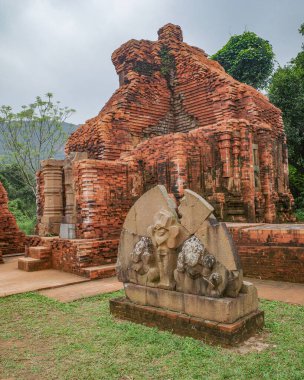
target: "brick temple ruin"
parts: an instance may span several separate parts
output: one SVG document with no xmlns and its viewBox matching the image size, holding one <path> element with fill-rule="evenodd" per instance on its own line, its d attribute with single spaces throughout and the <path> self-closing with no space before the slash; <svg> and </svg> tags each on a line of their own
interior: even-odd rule
<svg viewBox="0 0 304 380">
<path fill-rule="evenodd" d="M 9 210 L 8 205 L 8 198 L 7 193 L 0 181 L 0 263 L 3 263 L 3 255 L 21 253 L 23 253 L 24 249 L 25 239 L 25 234 L 19 230 L 15 218 Z"/>
<path fill-rule="evenodd" d="M 184 43 L 181 28 L 175 25 L 168 24 L 158 30 L 158 41 L 130 40 L 114 51 L 112 58 L 119 80 L 119 87 L 96 117 L 89 120 L 72 134 L 66 143 L 66 160 L 44 160 L 37 176 L 38 186 L 38 236 L 30 238 L 27 245 L 28 261 L 20 261 L 20 269 L 39 268 L 39 259 L 48 260 L 48 266 L 96 278 L 102 273 L 114 273 L 118 242 L 123 221 L 129 209 L 142 194 L 157 184 L 163 184 L 170 195 L 179 201 L 186 187 L 201 195 L 213 205 L 217 219 L 225 221 L 271 223 L 294 221 L 292 211 L 293 199 L 288 186 L 288 163 L 286 141 L 280 110 L 270 103 L 266 97 L 251 87 L 234 80 L 217 62 L 210 60 L 202 49 Z M 44 246 L 43 254 L 38 250 Z"/>
</svg>

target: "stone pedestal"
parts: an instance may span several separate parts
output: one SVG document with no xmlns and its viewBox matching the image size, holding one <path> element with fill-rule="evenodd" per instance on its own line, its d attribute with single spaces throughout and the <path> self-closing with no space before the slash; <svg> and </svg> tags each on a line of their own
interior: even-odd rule
<svg viewBox="0 0 304 380">
<path fill-rule="evenodd" d="M 110 309 L 112 314 L 119 318 L 173 332 L 180 335 L 189 336 L 210 343 L 228 346 L 242 342 L 262 329 L 264 325 L 264 313 L 258 309 L 257 289 L 250 282 L 244 282 L 241 291 L 237 297 L 233 298 L 229 297 L 215 298 L 150 287 L 129 283 L 124 283 L 126 298 L 115 299 L 110 301 Z"/>
<path fill-rule="evenodd" d="M 155 307 L 138 305 L 124 298 L 117 298 L 110 300 L 110 311 L 115 317 L 142 324 L 151 327 L 156 327 L 161 330 L 170 331 L 176 334 L 184 336 L 189 336 L 196 339 L 202 340 L 207 343 L 225 346 L 233 346 L 244 341 L 261 329 L 264 325 L 264 312 L 257 310 L 243 317 L 232 323 L 220 323 L 195 317 L 185 314 Z"/>
<path fill-rule="evenodd" d="M 234 298 L 228 297 L 215 298 L 190 294 L 174 291 L 157 288 L 148 287 L 130 283 L 124 284 L 126 296 L 129 301 L 139 305 L 156 307 L 186 314 L 206 320 L 211 320 L 217 323 L 233 323 L 239 319 L 257 310 L 258 304 L 257 289 L 250 283 L 244 281 L 242 289 L 244 293 L 240 292 L 238 296 Z"/>
</svg>

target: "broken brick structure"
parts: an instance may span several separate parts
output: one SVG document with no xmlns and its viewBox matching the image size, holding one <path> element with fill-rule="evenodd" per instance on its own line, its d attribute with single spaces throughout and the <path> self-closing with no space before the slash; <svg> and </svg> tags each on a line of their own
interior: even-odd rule
<svg viewBox="0 0 304 380">
<path fill-rule="evenodd" d="M 38 176 L 38 232 L 40 236 L 59 235 L 66 238 L 75 238 L 71 263 L 64 252 L 54 261 L 53 266 L 64 259 L 66 268 L 77 273 L 90 266 L 97 266 L 104 262 L 113 263 L 116 257 L 117 244 L 123 221 L 129 209 L 143 193 L 158 184 L 165 185 L 169 193 L 179 201 L 186 187 L 201 195 L 211 203 L 219 220 L 238 222 L 260 222 L 273 223 L 293 220 L 292 208 L 293 199 L 288 187 L 288 166 L 286 140 L 280 110 L 271 104 L 266 97 L 251 87 L 235 80 L 216 62 L 209 59 L 203 50 L 184 43 L 181 28 L 175 25 L 168 24 L 158 30 L 158 41 L 130 40 L 113 52 L 112 59 L 119 78 L 120 86 L 105 105 L 97 116 L 89 120 L 72 134 L 66 144 L 66 160 L 59 161 L 51 160 L 44 161 Z M 102 255 L 90 255 L 90 249 L 82 250 L 76 245 L 76 244 L 102 244 Z M 54 238 L 54 249 L 62 243 Z"/>
<path fill-rule="evenodd" d="M 113 53 L 112 59 L 119 77 L 120 87 L 113 95 L 98 115 L 81 126 L 69 139 L 66 146 L 66 152 L 87 152 L 90 159 L 101 161 L 105 172 L 109 169 L 115 178 L 120 177 L 121 186 L 111 185 L 111 193 L 121 199 L 130 199 L 131 203 L 142 193 L 158 183 L 162 183 L 178 200 L 183 194 L 183 189 L 187 187 L 206 197 L 213 205 L 219 218 L 226 221 L 278 222 L 291 219 L 292 197 L 288 188 L 288 169 L 286 140 L 280 110 L 271 104 L 266 97 L 251 87 L 238 82 L 228 75 L 218 63 L 209 59 L 203 50 L 184 44 L 180 27 L 169 24 L 159 30 L 158 42 L 130 40 Z M 88 228 L 88 223 L 79 227 L 79 235 Z M 97 185 L 104 190 L 105 179 L 101 178 Z M 81 180 L 84 170 L 74 177 Z M 119 173 L 115 173 L 109 166 L 116 166 Z M 97 229 L 92 219 L 92 230 Z M 88 165 L 95 168 L 92 160 Z M 98 205 L 93 203 L 96 213 Z"/>
<path fill-rule="evenodd" d="M 17 225 L 16 221 L 14 217 L 8 208 L 8 199 L 6 191 L 0 181 L 0 263 L 4 262 L 3 261 L 3 255 L 18 253 L 24 253 L 25 238 L 25 234 L 20 231 Z"/>
</svg>

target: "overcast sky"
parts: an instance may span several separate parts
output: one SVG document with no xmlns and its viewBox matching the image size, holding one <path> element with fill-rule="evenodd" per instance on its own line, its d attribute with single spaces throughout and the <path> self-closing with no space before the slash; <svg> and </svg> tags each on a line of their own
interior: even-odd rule
<svg viewBox="0 0 304 380">
<path fill-rule="evenodd" d="M 204 49 L 210 55 L 219 50 L 233 34 L 240 34 L 247 29 L 270 41 L 279 63 L 283 66 L 300 51 L 303 39 L 298 32 L 299 25 L 304 22 L 304 0 L 0 0 L 0 104 L 12 105 L 17 111 L 21 105 L 32 103 L 37 95 L 53 92 L 62 105 L 74 108 L 78 111 L 69 121 L 79 124 L 96 115 L 118 86 L 118 78 L 111 60 L 111 53 L 130 38 L 156 40 L 158 28 L 169 22 L 182 26 L 185 42 Z"/>
</svg>

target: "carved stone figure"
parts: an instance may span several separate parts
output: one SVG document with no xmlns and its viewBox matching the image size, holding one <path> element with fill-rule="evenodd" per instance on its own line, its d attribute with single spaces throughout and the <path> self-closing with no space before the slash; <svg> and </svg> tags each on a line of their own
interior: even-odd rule
<svg viewBox="0 0 304 380">
<path fill-rule="evenodd" d="M 222 296 L 228 284 L 229 272 L 222 264 L 217 261 L 215 257 L 208 252 L 196 236 L 193 236 L 185 242 L 178 256 L 177 268 L 174 273 L 174 276 L 177 284 L 176 286 L 176 290 L 192 294 L 204 295 L 214 297 L 218 297 Z"/>
<path fill-rule="evenodd" d="M 180 232 L 180 226 L 173 214 L 163 209 L 154 216 L 154 224 L 148 227 L 148 233 L 152 238 L 153 245 L 156 249 L 156 259 L 159 271 L 160 279 L 158 286 L 167 289 L 174 289 L 175 285 L 173 273 L 173 269 L 176 267 L 177 259 L 177 254 L 175 249 L 178 243 L 178 236 Z"/>
<path fill-rule="evenodd" d="M 130 281 L 135 283 L 139 283 L 144 285 L 154 283 L 159 281 L 159 271 L 155 264 L 155 254 L 153 245 L 151 239 L 148 237 L 143 237 L 135 244 L 134 249 L 131 253 L 132 264 L 129 271 L 130 273 Z"/>
<path fill-rule="evenodd" d="M 213 208 L 202 197 L 190 190 L 186 190 L 178 208 L 166 191 L 164 186 L 158 185 L 145 193 L 133 206 L 126 217 L 121 234 L 117 266 L 118 279 L 124 282 L 126 300 L 114 300 L 110 302 L 112 312 L 120 317 L 153 325 L 180 330 L 187 335 L 205 337 L 210 334 L 215 341 L 227 341 L 228 337 L 232 342 L 236 333 L 242 339 L 255 333 L 257 329 L 263 325 L 263 313 L 257 310 L 258 304 L 257 291 L 252 284 L 243 282 L 242 270 L 238 256 L 228 231 L 224 223 L 218 223 L 212 212 Z M 198 323 L 197 327 L 191 327 L 193 323 Z"/>
<path fill-rule="evenodd" d="M 185 195 L 178 208 L 179 218 L 171 198 L 167 194 L 164 186 L 157 186 L 144 195 L 144 201 L 140 199 L 130 211 L 124 224 L 119 251 L 118 270 L 119 278 L 126 282 L 172 290 L 185 293 L 213 297 L 221 297 L 225 295 L 236 298 L 242 286 L 242 273 L 231 240 L 227 239 L 228 233 L 222 225 L 218 224 L 212 213 L 213 209 L 203 198 L 190 190 L 185 190 Z M 146 213 L 150 209 L 153 213 Z"/>
</svg>

